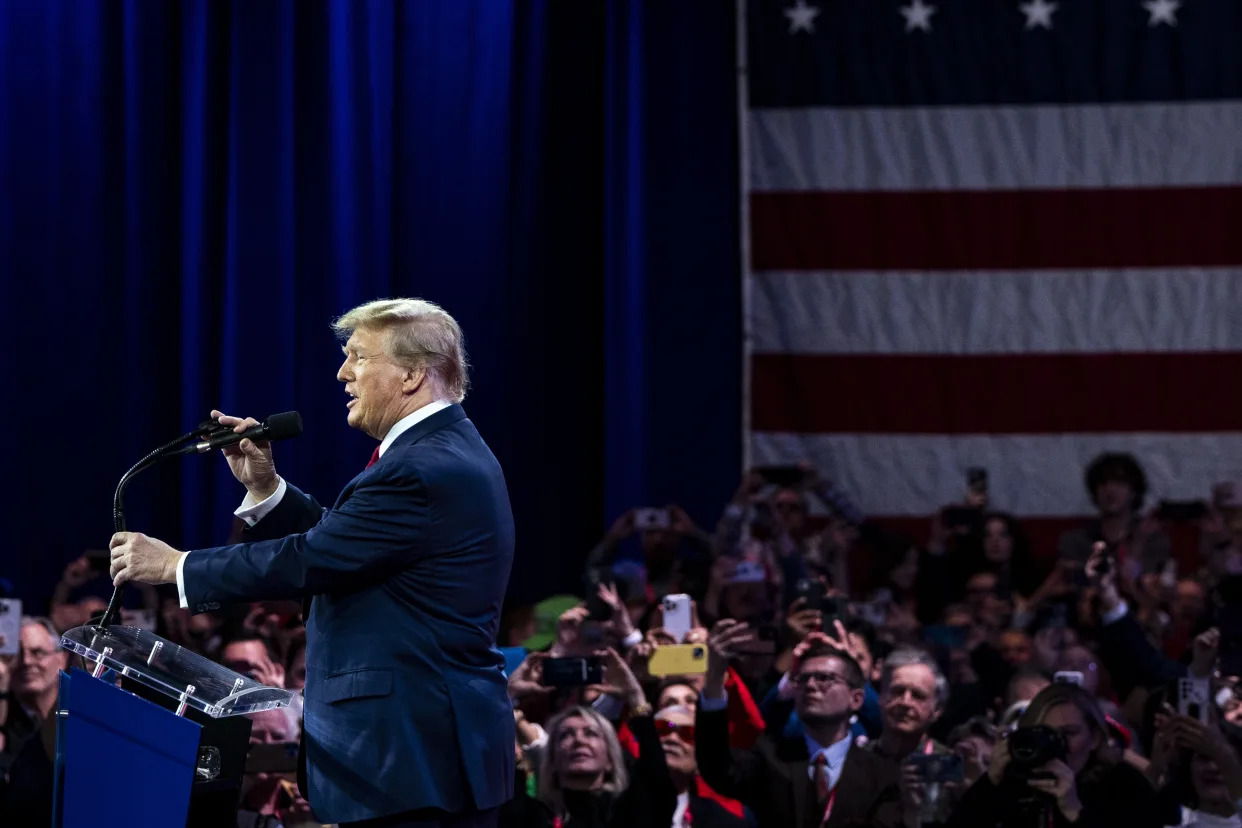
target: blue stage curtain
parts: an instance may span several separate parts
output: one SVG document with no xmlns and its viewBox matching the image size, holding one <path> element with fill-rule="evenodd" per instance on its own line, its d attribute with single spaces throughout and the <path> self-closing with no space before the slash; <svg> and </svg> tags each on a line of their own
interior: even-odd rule
<svg viewBox="0 0 1242 828">
<path fill-rule="evenodd" d="M 0 572 L 38 610 L 67 560 L 111 535 L 111 495 L 120 472 L 148 449 L 201 421 L 212 407 L 257 416 L 298 408 L 306 434 L 276 448 L 280 472 L 327 503 L 365 463 L 373 443 L 347 428 L 331 319 L 356 303 L 381 296 L 420 295 L 445 305 L 465 329 L 475 384 L 465 406 L 507 469 L 518 525 L 519 561 L 510 584 L 519 601 L 578 585 L 577 569 L 607 516 L 623 507 L 679 498 L 708 524 L 737 480 L 739 402 L 732 10 L 715 2 L 574 4 L 513 0 L 237 0 L 16 0 L 0 4 L 0 320 L 9 348 L 10 463 L 1 501 L 12 534 L 0 555 Z M 188 459 L 138 477 L 129 492 L 130 526 L 186 548 L 223 543 L 241 493 L 219 457 Z"/>
</svg>

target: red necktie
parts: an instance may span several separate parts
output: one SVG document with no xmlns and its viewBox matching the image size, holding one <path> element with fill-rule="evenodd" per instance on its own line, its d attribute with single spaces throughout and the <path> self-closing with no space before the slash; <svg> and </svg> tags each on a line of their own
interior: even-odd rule
<svg viewBox="0 0 1242 828">
<path fill-rule="evenodd" d="M 376 446 L 371 455 L 370 459 L 365 468 L 368 469 L 372 466 L 378 461 L 380 454 L 380 447 Z"/>
<path fill-rule="evenodd" d="M 815 757 L 813 764 L 815 765 L 814 774 L 814 779 L 818 803 L 822 806 L 826 803 L 830 795 L 830 791 L 827 756 L 822 752 Z"/>
</svg>

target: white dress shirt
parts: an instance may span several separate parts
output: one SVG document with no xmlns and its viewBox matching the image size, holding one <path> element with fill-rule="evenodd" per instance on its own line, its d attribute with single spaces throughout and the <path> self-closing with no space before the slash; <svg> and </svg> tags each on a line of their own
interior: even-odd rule
<svg viewBox="0 0 1242 828">
<path fill-rule="evenodd" d="M 278 475 L 278 485 L 276 491 L 262 501 L 256 501 L 248 491 L 241 504 L 234 514 L 252 527 L 277 507 L 287 492 L 287 483 Z M 400 435 L 421 421 L 450 406 L 451 402 L 436 400 L 405 416 L 392 426 L 381 442 L 379 452 L 381 457 Z M 176 572 L 176 580 L 181 609 L 189 607 L 185 592 L 183 571 L 185 559 L 191 552 L 187 551 L 179 557 Z"/>
<path fill-rule="evenodd" d="M 829 790 L 834 789 L 838 783 L 844 763 L 853 740 L 853 735 L 849 733 L 842 739 L 837 742 L 825 747 L 816 742 L 808 733 L 804 733 L 808 754 L 808 771 L 810 778 L 814 783 L 815 761 L 817 756 L 823 754 L 826 758 L 826 771 L 828 776 Z"/>
</svg>

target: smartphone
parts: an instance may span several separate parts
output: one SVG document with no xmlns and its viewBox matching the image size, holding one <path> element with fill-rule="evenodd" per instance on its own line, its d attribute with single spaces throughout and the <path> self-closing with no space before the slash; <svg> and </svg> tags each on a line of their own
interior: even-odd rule
<svg viewBox="0 0 1242 828">
<path fill-rule="evenodd" d="M 962 757 L 956 753 L 913 754 L 906 759 L 906 763 L 917 768 L 920 778 L 926 783 L 947 783 L 964 781 L 964 768 Z"/>
<path fill-rule="evenodd" d="M 1179 714 L 1197 720 L 1206 726 L 1209 722 L 1209 686 L 1207 680 L 1184 677 L 1178 679 L 1177 690 L 1177 709 Z"/>
<path fill-rule="evenodd" d="M 671 594 L 665 596 L 662 602 L 663 616 L 663 627 L 674 639 L 677 643 L 681 643 L 693 627 L 692 614 L 691 610 L 692 600 L 688 594 Z"/>
<path fill-rule="evenodd" d="M 805 472 L 797 466 L 764 466 L 753 469 L 768 483 L 783 488 L 794 488 L 801 485 L 805 479 Z"/>
<path fill-rule="evenodd" d="M 276 743 L 257 743 L 250 745 L 246 758 L 245 769 L 246 774 L 268 773 L 275 774 L 297 773 L 298 742 L 278 742 Z"/>
<path fill-rule="evenodd" d="M 1081 671 L 1057 671 L 1053 677 L 1053 683 L 1070 684 L 1080 687 L 1084 687 L 1084 677 Z"/>
<path fill-rule="evenodd" d="M 796 596 L 805 600 L 803 609 L 822 609 L 826 594 L 826 587 L 820 580 L 808 578 L 801 578 L 797 583 L 795 588 Z"/>
<path fill-rule="evenodd" d="M 1173 522 L 1191 522 L 1200 520 L 1208 515 L 1207 504 L 1200 500 L 1188 501 L 1181 501 L 1161 500 L 1157 512 L 1158 520 Z"/>
<path fill-rule="evenodd" d="M 0 599 L 0 655 L 17 655 L 20 648 L 20 641 L 22 610 L 22 601 L 15 599 Z"/>
<path fill-rule="evenodd" d="M 655 648 L 648 662 L 648 671 L 652 676 L 663 677 L 673 675 L 698 675 L 706 672 L 708 655 L 707 646 L 702 644 L 678 644 L 659 646 Z"/>
<path fill-rule="evenodd" d="M 602 683 L 603 670 L 601 659 L 595 656 L 588 657 L 566 657 L 544 659 L 542 666 L 542 685 L 556 687 L 584 686 Z"/>
<path fill-rule="evenodd" d="M 969 467 L 966 474 L 968 491 L 981 494 L 987 493 L 988 489 L 988 473 L 986 468 L 980 467 Z"/>
<path fill-rule="evenodd" d="M 663 508 L 640 508 L 635 510 L 634 525 L 638 531 L 668 529 L 671 525 L 671 517 L 668 510 Z"/>
</svg>

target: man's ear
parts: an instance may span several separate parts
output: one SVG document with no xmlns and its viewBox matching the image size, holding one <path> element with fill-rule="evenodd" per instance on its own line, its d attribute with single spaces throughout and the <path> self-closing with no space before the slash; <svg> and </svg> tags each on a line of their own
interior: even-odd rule
<svg viewBox="0 0 1242 828">
<path fill-rule="evenodd" d="M 423 366 L 415 368 L 408 368 L 403 378 L 402 387 L 402 392 L 411 395 L 418 392 L 426 378 L 426 368 Z"/>
<path fill-rule="evenodd" d="M 865 698 L 865 692 L 864 688 L 860 688 L 851 690 L 851 711 L 857 713 L 863 705 Z"/>
</svg>

